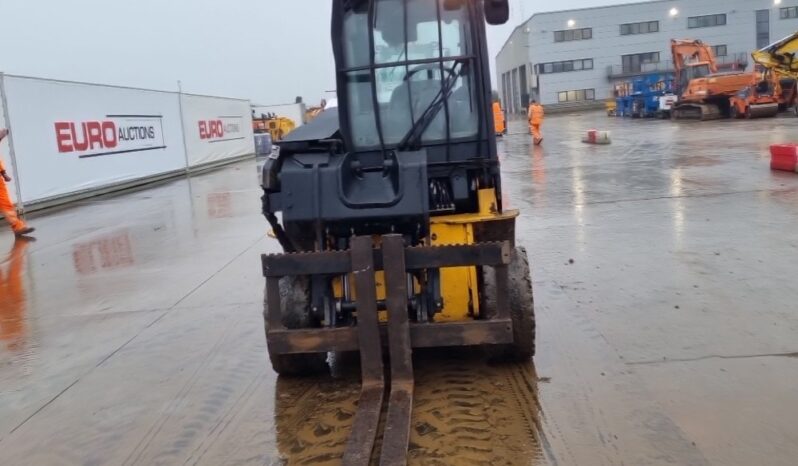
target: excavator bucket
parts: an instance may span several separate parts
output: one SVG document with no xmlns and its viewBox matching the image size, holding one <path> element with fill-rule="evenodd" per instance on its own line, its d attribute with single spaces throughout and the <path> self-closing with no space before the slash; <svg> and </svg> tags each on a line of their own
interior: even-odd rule
<svg viewBox="0 0 798 466">
<path fill-rule="evenodd" d="M 755 62 L 767 69 L 776 71 L 784 75 L 791 76 L 798 76 L 798 60 L 795 59 L 798 52 L 798 32 L 793 34 L 760 50 L 753 52 L 752 56 Z"/>
</svg>

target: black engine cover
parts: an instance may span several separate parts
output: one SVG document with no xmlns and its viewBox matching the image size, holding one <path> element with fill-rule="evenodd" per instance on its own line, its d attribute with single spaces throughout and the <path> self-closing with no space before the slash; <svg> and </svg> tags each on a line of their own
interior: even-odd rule
<svg viewBox="0 0 798 466">
<path fill-rule="evenodd" d="M 427 163 L 426 150 L 408 152 L 386 151 L 385 156 L 371 157 L 355 154 L 339 154 L 319 152 L 299 153 L 284 156 L 279 173 L 281 191 L 270 195 L 272 210 L 281 210 L 285 225 L 304 223 L 316 225 L 319 220 L 324 226 L 339 234 L 348 235 L 353 228 L 358 234 L 379 233 L 415 229 L 412 233 L 426 233 L 417 229 L 425 229 L 429 218 Z"/>
</svg>

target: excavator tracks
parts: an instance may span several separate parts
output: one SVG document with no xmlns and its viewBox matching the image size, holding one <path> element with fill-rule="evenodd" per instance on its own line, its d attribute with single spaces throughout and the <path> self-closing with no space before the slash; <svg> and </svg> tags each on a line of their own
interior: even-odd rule
<svg viewBox="0 0 798 466">
<path fill-rule="evenodd" d="M 680 120 L 699 120 L 704 121 L 722 119 L 723 115 L 720 109 L 717 105 L 709 104 L 687 103 L 683 103 L 677 105 L 672 111 L 673 119 Z"/>
</svg>

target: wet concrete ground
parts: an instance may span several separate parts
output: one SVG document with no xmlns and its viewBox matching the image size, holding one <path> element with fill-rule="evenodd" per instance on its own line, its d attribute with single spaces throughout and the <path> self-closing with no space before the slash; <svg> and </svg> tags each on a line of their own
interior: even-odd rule
<svg viewBox="0 0 798 466">
<path fill-rule="evenodd" d="M 517 234 L 531 256 L 535 284 L 539 346 L 535 364 L 492 366 L 468 351 L 428 351 L 416 360 L 417 388 L 409 464 L 702 465 L 794 465 L 798 456 L 798 305 L 798 290 L 793 284 L 798 254 L 798 174 L 769 172 L 767 145 L 798 138 L 798 119 L 694 123 L 617 120 L 595 114 L 549 117 L 544 128 L 544 147 L 534 148 L 518 122 L 500 144 L 508 202 L 523 211 Z M 259 253 L 278 251 L 260 214 L 256 162 L 246 162 L 219 171 L 163 184 L 139 192 L 81 202 L 75 207 L 32 217 L 39 234 L 37 243 L 15 243 L 6 229 L 0 239 L 0 465 L 338 464 L 358 396 L 358 374 L 345 368 L 334 378 L 295 381 L 277 378 L 268 365 L 262 328 Z M 585 146 L 578 140 L 589 127 L 613 130 L 612 146 Z"/>
</svg>

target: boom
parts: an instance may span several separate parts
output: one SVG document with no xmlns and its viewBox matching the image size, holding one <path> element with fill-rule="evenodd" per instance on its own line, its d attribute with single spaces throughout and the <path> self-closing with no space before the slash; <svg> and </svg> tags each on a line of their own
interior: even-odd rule
<svg viewBox="0 0 798 466">
<path fill-rule="evenodd" d="M 690 80 L 719 72 L 712 48 L 700 40 L 680 40 L 672 39 L 671 44 L 672 58 L 674 63 L 675 73 L 675 83 L 678 92 L 683 92 L 686 88 Z"/>
<path fill-rule="evenodd" d="M 798 31 L 790 36 L 783 39 L 760 50 L 752 53 L 752 57 L 756 63 L 783 76 L 787 76 L 793 78 L 798 79 L 798 60 L 796 60 L 796 53 L 798 53 Z"/>
</svg>

